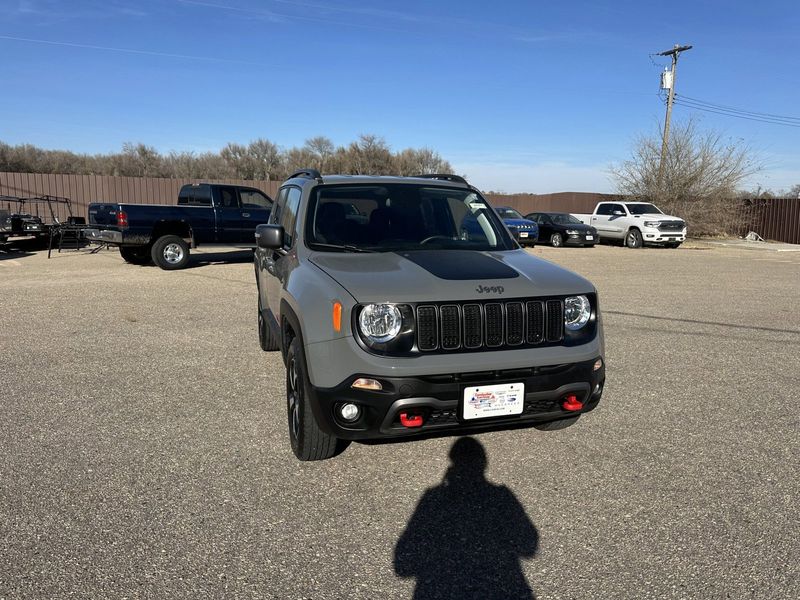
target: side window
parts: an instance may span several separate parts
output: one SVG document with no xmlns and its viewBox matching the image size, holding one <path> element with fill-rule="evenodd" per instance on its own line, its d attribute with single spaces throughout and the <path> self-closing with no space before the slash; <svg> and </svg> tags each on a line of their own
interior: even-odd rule
<svg viewBox="0 0 800 600">
<path fill-rule="evenodd" d="M 240 189 L 239 191 L 242 208 L 252 208 L 269 209 L 272 205 L 272 201 L 264 194 L 258 190 Z"/>
<path fill-rule="evenodd" d="M 236 187 L 220 187 L 219 190 L 220 202 L 220 206 L 224 208 L 239 208 L 239 204 Z"/>
<path fill-rule="evenodd" d="M 612 209 L 611 215 L 615 211 L 619 211 L 625 214 L 627 212 L 626 211 L 623 205 L 619 204 L 613 204 L 611 205 Z"/>
<path fill-rule="evenodd" d="M 179 193 L 178 205 L 201 206 L 211 206 L 211 198 L 210 187 L 207 185 L 187 185 L 182 187 Z"/>
<path fill-rule="evenodd" d="M 280 217 L 280 223 L 284 228 L 284 246 L 288 248 L 293 247 L 296 231 L 297 214 L 302 193 L 299 188 L 292 187 L 288 189 L 285 206 Z"/>
<path fill-rule="evenodd" d="M 613 210 L 613 205 L 606 203 L 598 206 L 596 213 L 598 215 L 611 215 Z"/>
<path fill-rule="evenodd" d="M 280 190 L 280 191 L 277 199 L 273 207 L 273 209 L 270 215 L 269 222 L 271 224 L 279 224 L 280 222 L 281 215 L 285 206 L 287 194 L 288 194 L 288 188 L 284 188 Z"/>
</svg>

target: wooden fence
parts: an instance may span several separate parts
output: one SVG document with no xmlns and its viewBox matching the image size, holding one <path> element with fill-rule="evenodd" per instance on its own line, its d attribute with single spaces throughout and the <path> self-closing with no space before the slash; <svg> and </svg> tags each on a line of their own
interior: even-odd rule
<svg viewBox="0 0 800 600">
<path fill-rule="evenodd" d="M 92 202 L 149 203 L 174 205 L 177 201 L 179 190 L 183 184 L 206 182 L 245 185 L 260 189 L 274 199 L 280 182 L 236 180 L 168 179 L 162 178 L 119 177 L 111 176 L 14 173 L 0 172 L 0 195 L 28 198 L 46 195 L 70 198 L 74 215 L 88 217 L 88 204 Z M 51 219 L 46 205 L 32 204 L 26 207 L 26 211 Z M 54 205 L 58 219 L 64 221 L 68 215 L 66 208 L 62 205 Z M 0 200 L 0 208 L 16 209 L 15 205 Z"/>
<path fill-rule="evenodd" d="M 73 215 L 88 217 L 87 204 L 96 202 L 176 204 L 180 187 L 184 184 L 206 182 L 245 185 L 257 188 L 274 198 L 281 182 L 271 181 L 178 179 L 79 175 L 15 173 L 0 172 L 0 196 L 4 195 L 28 198 L 46 195 L 65 197 L 71 199 Z M 724 228 L 728 233 L 743 236 L 752 231 L 769 240 L 800 244 L 800 199 L 753 199 L 739 201 L 722 219 Z M 619 196 L 594 193 L 563 192 L 550 194 L 485 194 L 493 206 L 510 206 L 525 214 L 536 211 L 560 211 L 574 213 L 591 213 L 598 201 L 619 200 Z M 47 206 L 31 204 L 27 209 L 31 212 L 49 218 Z M 68 215 L 64 206 L 58 205 L 56 209 L 57 219 L 64 221 Z M 15 205 L 0 200 L 0 208 L 16 209 Z"/>
</svg>

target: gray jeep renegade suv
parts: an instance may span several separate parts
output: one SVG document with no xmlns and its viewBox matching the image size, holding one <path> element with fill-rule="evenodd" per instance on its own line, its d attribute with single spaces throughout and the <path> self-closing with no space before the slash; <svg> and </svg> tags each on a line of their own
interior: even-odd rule
<svg viewBox="0 0 800 600">
<path fill-rule="evenodd" d="M 295 173 L 282 185 L 268 224 L 258 225 L 255 270 L 258 292 L 258 326 L 262 350 L 280 350 L 285 364 L 289 435 L 292 449 L 300 461 L 330 458 L 350 440 L 396 437 L 528 424 L 539 429 L 561 429 L 598 405 L 605 381 L 604 346 L 597 291 L 588 280 L 522 250 L 479 191 L 454 174 L 411 177 L 324 176 L 311 169 Z"/>
</svg>

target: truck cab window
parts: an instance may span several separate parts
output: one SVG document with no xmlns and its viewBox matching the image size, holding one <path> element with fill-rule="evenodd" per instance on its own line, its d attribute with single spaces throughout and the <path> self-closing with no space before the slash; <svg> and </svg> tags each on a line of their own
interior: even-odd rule
<svg viewBox="0 0 800 600">
<path fill-rule="evenodd" d="M 220 202 L 220 206 L 224 208 L 239 208 L 239 204 L 237 194 L 237 190 L 232 187 L 219 187 Z"/>
<path fill-rule="evenodd" d="M 241 204 L 243 208 L 269 209 L 272 205 L 272 201 L 264 194 L 257 190 L 250 190 L 242 189 L 240 192 L 240 196 Z"/>
</svg>

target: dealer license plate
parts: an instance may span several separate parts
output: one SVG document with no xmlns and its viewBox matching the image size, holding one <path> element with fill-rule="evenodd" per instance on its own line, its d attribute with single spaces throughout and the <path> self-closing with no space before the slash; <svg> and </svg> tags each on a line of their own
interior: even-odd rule
<svg viewBox="0 0 800 600">
<path fill-rule="evenodd" d="M 527 238 L 529 234 L 526 232 L 520 232 L 520 237 Z"/>
<path fill-rule="evenodd" d="M 585 238 L 587 240 L 592 240 L 594 239 L 593 235 L 586 235 Z"/>
<path fill-rule="evenodd" d="M 523 410 L 524 400 L 524 383 L 519 383 L 503 384 L 469 387 L 464 390 L 463 417 L 466 420 L 521 414 Z"/>
</svg>

